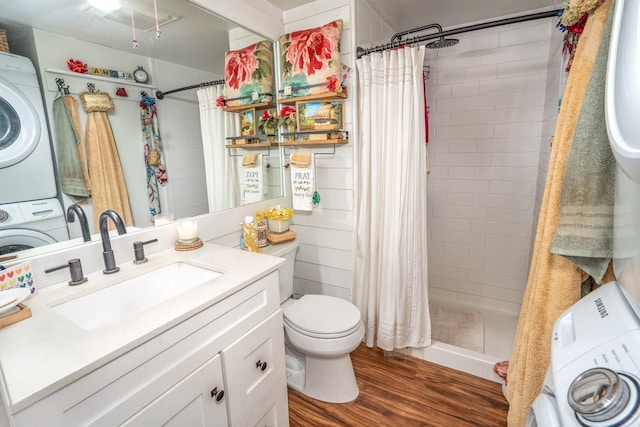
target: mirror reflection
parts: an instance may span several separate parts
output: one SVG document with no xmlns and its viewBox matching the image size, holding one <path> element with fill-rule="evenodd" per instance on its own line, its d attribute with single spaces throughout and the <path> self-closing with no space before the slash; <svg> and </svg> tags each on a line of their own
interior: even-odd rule
<svg viewBox="0 0 640 427">
<path fill-rule="evenodd" d="M 39 98 L 44 110 L 33 117 L 42 124 L 39 135 L 47 141 L 30 152 L 12 154 L 13 165 L 0 164 L 0 178 L 3 183 L 0 206 L 11 218 L 0 226 L 0 255 L 35 247 L 44 251 L 47 244 L 65 241 L 69 244 L 79 244 L 97 234 L 96 220 L 104 209 L 117 210 L 131 231 L 165 221 L 228 209 L 247 203 L 283 196 L 281 153 L 277 147 L 256 149 L 226 148 L 227 137 L 239 134 L 239 113 L 225 112 L 215 104 L 225 87 L 217 83 L 225 76 L 225 52 L 241 49 L 265 39 L 185 0 L 157 0 L 157 15 L 153 0 L 121 0 L 122 8 L 108 13 L 91 6 L 84 0 L 32 0 L 28 9 L 21 0 L 4 0 L 0 26 L 6 33 L 11 55 L 0 54 L 5 63 L 15 58 L 29 58 L 36 71 L 34 89 L 9 81 L 36 104 Z M 15 101 L 1 85 L 8 80 L 6 72 L 0 72 L 0 127 L 9 138 L 16 128 L 35 129 L 32 125 L 14 126 L 26 117 L 19 101 Z M 261 163 L 261 194 L 245 198 L 243 164 L 248 155 Z M 103 163 L 92 166 L 92 159 L 82 160 L 80 152 L 101 154 Z M 2 140 L 0 144 L 3 159 L 8 158 L 6 146 L 16 145 Z M 161 100 L 156 97 L 157 90 L 167 93 Z M 88 74 L 72 72 L 84 68 Z M 66 89 L 69 99 L 60 95 Z"/>
</svg>

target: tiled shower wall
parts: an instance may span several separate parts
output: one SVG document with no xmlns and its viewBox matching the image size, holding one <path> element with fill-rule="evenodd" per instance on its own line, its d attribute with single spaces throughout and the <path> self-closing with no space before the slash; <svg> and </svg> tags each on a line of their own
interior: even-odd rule
<svg viewBox="0 0 640 427">
<path fill-rule="evenodd" d="M 555 119 L 550 103 L 557 105 L 557 86 L 549 75 L 554 66 L 549 63 L 556 60 L 550 49 L 558 49 L 558 43 L 551 42 L 562 37 L 554 28 L 554 17 L 456 35 L 461 43 L 451 48 L 427 51 L 426 64 L 430 65 L 428 88 L 430 135 L 429 147 L 431 171 L 429 177 L 429 283 L 431 295 L 472 301 L 476 304 L 498 305 L 505 303 L 517 311 L 524 292 L 541 194 L 537 189 L 540 176 L 544 179 L 546 167 L 539 162 L 548 162 L 549 131 Z"/>
<path fill-rule="evenodd" d="M 537 184 L 536 205 L 534 212 L 534 218 L 538 217 L 544 192 L 550 159 L 552 138 L 554 134 L 558 116 L 559 108 L 559 101 L 560 97 L 563 92 L 567 76 L 565 69 L 567 57 L 563 55 L 563 37 L 557 37 L 558 31 L 554 28 L 550 45 L 549 60 L 547 66 L 547 83 L 540 153 Z M 532 243 L 535 236 L 537 223 L 533 222 Z"/>
</svg>

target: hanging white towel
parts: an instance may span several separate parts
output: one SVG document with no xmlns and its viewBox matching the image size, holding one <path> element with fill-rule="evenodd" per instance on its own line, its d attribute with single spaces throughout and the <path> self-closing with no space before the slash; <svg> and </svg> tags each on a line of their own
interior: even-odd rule
<svg viewBox="0 0 640 427">
<path fill-rule="evenodd" d="M 265 167 L 263 157 L 263 155 L 257 155 L 244 155 L 242 163 L 242 185 L 244 203 L 251 203 L 260 201 L 264 199 L 264 189 Z"/>
<path fill-rule="evenodd" d="M 305 211 L 312 211 L 313 207 L 313 197 L 315 190 L 315 161 L 313 153 L 307 153 L 301 152 L 299 153 L 292 153 L 290 156 L 291 182 L 292 186 L 292 205 L 294 210 Z"/>
</svg>

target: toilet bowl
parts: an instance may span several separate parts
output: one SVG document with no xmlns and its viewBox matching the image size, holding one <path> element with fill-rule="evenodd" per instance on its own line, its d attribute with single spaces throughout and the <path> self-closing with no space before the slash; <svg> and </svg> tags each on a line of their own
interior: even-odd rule
<svg viewBox="0 0 640 427">
<path fill-rule="evenodd" d="M 307 294 L 298 299 L 290 298 L 293 294 L 293 265 L 298 242 L 270 247 L 265 254 L 283 257 L 287 261 L 279 268 L 281 306 L 283 310 L 285 336 L 287 376 L 287 382 L 290 387 L 314 399 L 332 403 L 344 403 L 352 401 L 357 398 L 359 392 L 351 360 L 350 353 L 358 347 L 364 336 L 364 328 L 358 308 L 348 301 L 332 296 Z"/>
<path fill-rule="evenodd" d="M 284 308 L 285 345 L 290 349 L 287 356 L 298 362 L 295 366 L 301 366 L 305 375 L 288 371 L 288 385 L 308 396 L 325 402 L 340 403 L 350 402 L 358 396 L 359 391 L 349 354 L 358 347 L 364 335 L 364 330 L 358 309 L 352 304 L 339 298 L 322 295 L 305 295 Z"/>
</svg>

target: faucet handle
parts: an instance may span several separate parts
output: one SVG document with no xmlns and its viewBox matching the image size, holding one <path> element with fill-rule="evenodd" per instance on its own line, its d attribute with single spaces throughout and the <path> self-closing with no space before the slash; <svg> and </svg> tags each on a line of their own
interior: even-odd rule
<svg viewBox="0 0 640 427">
<path fill-rule="evenodd" d="M 137 241 L 133 243 L 135 260 L 134 258 L 134 264 L 141 264 L 146 262 L 149 260 L 145 257 L 144 250 L 144 245 L 151 243 L 157 242 L 158 240 L 157 238 L 145 242 L 141 241 Z"/>
<path fill-rule="evenodd" d="M 49 273 L 60 270 L 66 268 L 70 269 L 71 280 L 69 281 L 69 285 L 78 285 L 83 283 L 88 280 L 84 274 L 82 268 L 81 261 L 78 257 L 70 260 L 65 264 L 47 269 L 45 269 L 45 273 Z"/>
</svg>

